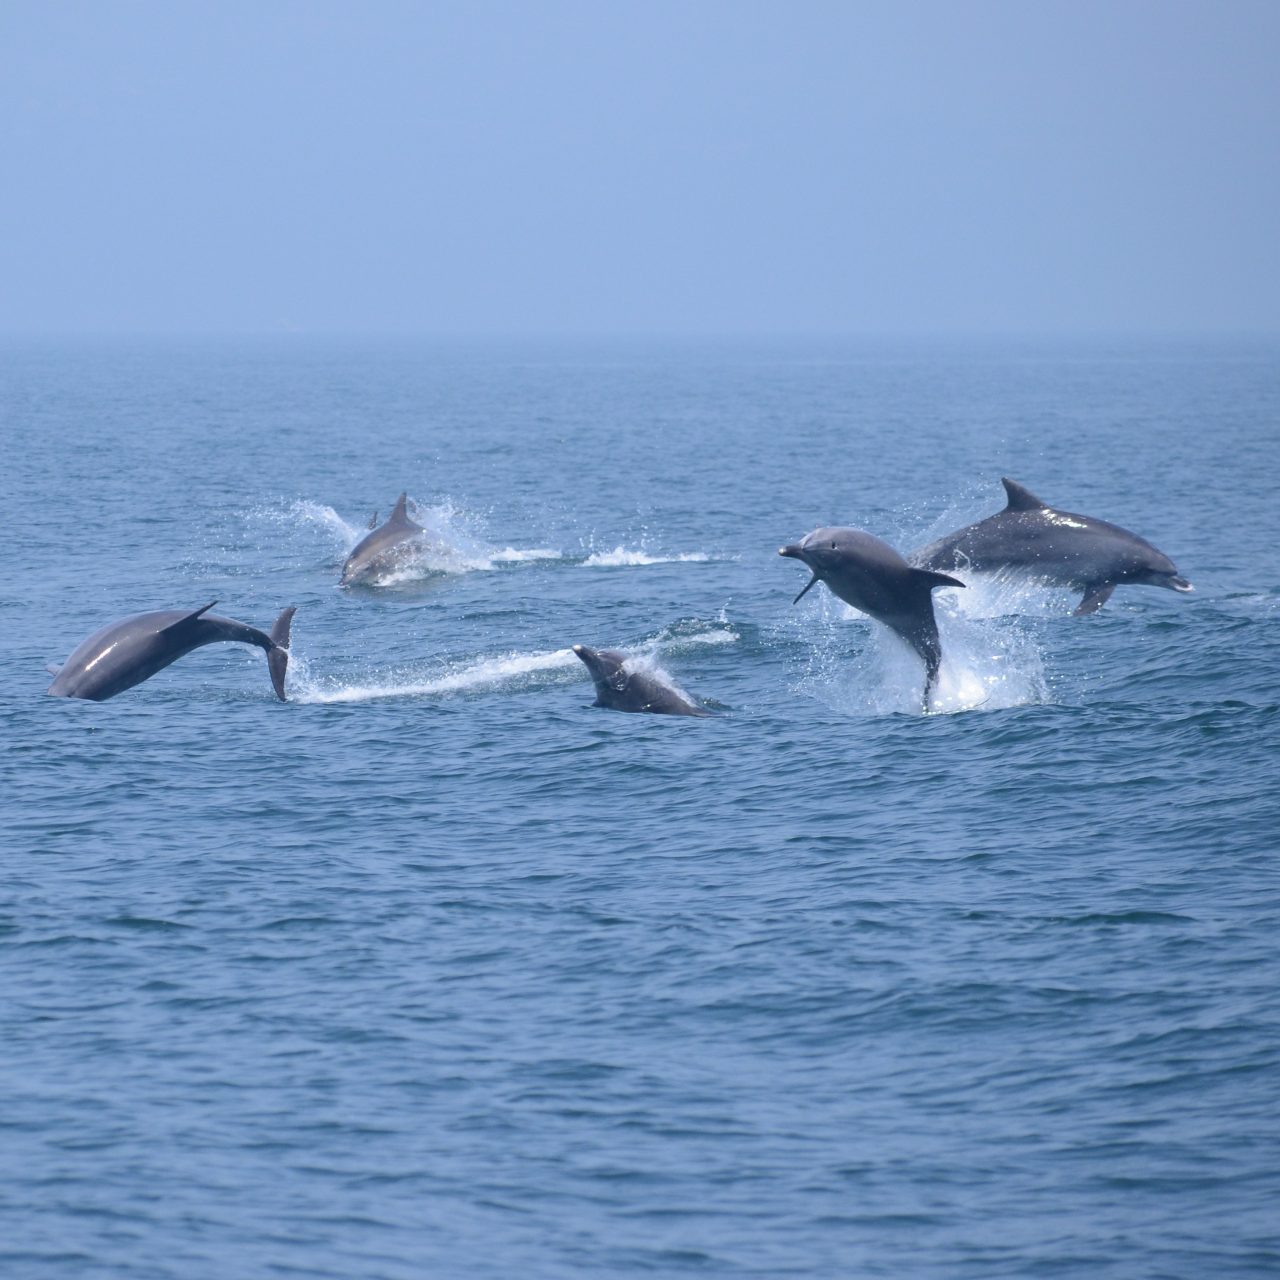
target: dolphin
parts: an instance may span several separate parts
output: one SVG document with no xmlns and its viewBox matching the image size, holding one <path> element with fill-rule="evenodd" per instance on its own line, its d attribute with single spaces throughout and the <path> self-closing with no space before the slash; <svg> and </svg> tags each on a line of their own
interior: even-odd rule
<svg viewBox="0 0 1280 1280">
<path fill-rule="evenodd" d="M 625 653 L 612 649 L 598 650 L 576 643 L 572 651 L 586 666 L 594 682 L 597 695 L 594 705 L 622 711 L 706 717 L 712 714 L 696 705 L 651 674 L 635 669 Z"/>
<path fill-rule="evenodd" d="M 928 712 L 930 695 L 936 683 L 941 661 L 941 649 L 931 592 L 938 587 L 964 587 L 963 583 L 942 573 L 911 566 L 895 549 L 868 533 L 848 527 L 826 527 L 812 531 L 797 544 L 781 547 L 778 555 L 801 560 L 814 575 L 792 603 L 797 602 L 816 583 L 822 580 L 833 594 L 883 624 L 908 643 L 923 659 L 926 672 L 922 709 Z"/>
<path fill-rule="evenodd" d="M 401 493 L 388 520 L 381 527 L 376 527 L 376 511 L 369 525 L 370 530 L 354 548 L 343 565 L 339 584 L 345 586 L 368 581 L 380 574 L 394 569 L 412 557 L 425 530 L 407 515 L 407 494 Z"/>
<path fill-rule="evenodd" d="M 1076 615 L 1090 614 L 1104 605 L 1118 584 L 1138 584 L 1162 587 L 1185 593 L 1194 589 L 1166 555 L 1137 535 L 1121 527 L 1092 517 L 1053 509 L 1021 485 L 1008 478 L 1001 479 L 1009 500 L 1003 511 L 951 533 L 910 555 L 911 563 L 929 569 L 955 572 L 1012 570 L 1050 585 L 1069 587 L 1083 591 Z"/>
<path fill-rule="evenodd" d="M 266 652 L 272 684 L 279 699 L 284 701 L 291 623 L 296 607 L 290 606 L 281 612 L 269 635 L 243 623 L 208 613 L 216 601 L 194 611 L 168 610 L 143 613 L 108 624 L 82 642 L 60 668 L 49 668 L 56 676 L 48 691 L 49 695 L 102 701 L 138 684 L 199 646 L 226 641 L 255 645 Z"/>
</svg>

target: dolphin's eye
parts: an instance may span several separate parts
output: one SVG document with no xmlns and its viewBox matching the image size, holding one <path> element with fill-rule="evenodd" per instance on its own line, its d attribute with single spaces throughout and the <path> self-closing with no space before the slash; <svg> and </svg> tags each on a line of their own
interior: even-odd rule
<svg viewBox="0 0 1280 1280">
<path fill-rule="evenodd" d="M 836 551 L 836 544 L 833 540 L 830 545 L 830 549 L 834 551 L 835 549 Z"/>
</svg>

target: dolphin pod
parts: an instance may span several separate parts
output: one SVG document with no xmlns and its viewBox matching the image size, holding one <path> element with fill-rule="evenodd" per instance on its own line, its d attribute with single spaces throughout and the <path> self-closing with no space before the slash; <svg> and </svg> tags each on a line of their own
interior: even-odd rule
<svg viewBox="0 0 1280 1280">
<path fill-rule="evenodd" d="M 794 599 L 795 603 L 821 580 L 833 594 L 883 624 L 907 642 L 924 660 L 926 674 L 922 709 L 928 713 L 931 694 L 937 681 L 942 655 L 932 597 L 933 590 L 942 587 L 964 587 L 963 583 L 942 573 L 912 567 L 897 551 L 874 536 L 851 527 L 822 527 L 808 534 L 799 543 L 782 547 L 778 555 L 801 560 L 813 572 L 809 582 Z"/>
<path fill-rule="evenodd" d="M 822 527 L 778 552 L 803 562 L 813 575 L 793 603 L 818 583 L 899 636 L 921 657 L 925 670 L 922 708 L 927 714 L 940 672 L 942 652 L 932 595 L 937 588 L 966 586 L 955 574 L 1009 571 L 1046 584 L 1076 588 L 1083 593 L 1075 614 L 1090 614 L 1104 605 L 1119 584 L 1153 585 L 1185 593 L 1194 589 L 1166 555 L 1134 533 L 1103 520 L 1051 508 L 1022 485 L 1004 477 L 1007 505 L 1001 512 L 945 536 L 906 557 L 873 535 L 851 527 Z M 293 606 L 284 609 L 268 634 L 246 624 L 209 613 L 215 601 L 196 610 L 162 610 L 134 615 L 108 624 L 83 641 L 54 673 L 49 695 L 102 701 L 138 684 L 198 647 L 217 642 L 245 643 L 264 649 L 274 692 L 284 702 Z M 572 651 L 588 669 L 596 689 L 596 705 L 624 711 L 703 717 L 712 714 L 619 651 L 575 644 Z M 426 532 L 407 515 L 407 493 L 401 493 L 387 521 L 379 527 L 376 514 L 343 565 L 340 586 L 369 581 L 411 559 Z"/>
<path fill-rule="evenodd" d="M 281 612 L 269 635 L 244 623 L 208 613 L 216 600 L 194 611 L 166 610 L 139 614 L 110 623 L 84 640 L 55 672 L 55 678 L 48 690 L 49 695 L 103 701 L 140 683 L 193 650 L 212 643 L 233 642 L 255 645 L 266 652 L 272 685 L 279 700 L 284 701 L 291 624 L 295 609 L 292 605 Z"/>
<path fill-rule="evenodd" d="M 952 573 L 1010 571 L 1039 582 L 1078 589 L 1083 593 L 1075 614 L 1090 614 L 1104 605 L 1118 585 L 1133 584 L 1156 586 L 1186 593 L 1195 588 L 1178 573 L 1172 561 L 1144 539 L 1123 528 L 1095 518 L 1051 508 L 1022 485 L 1004 477 L 1007 505 L 1001 512 L 953 532 L 912 554 L 909 562 L 922 568 Z"/>
</svg>

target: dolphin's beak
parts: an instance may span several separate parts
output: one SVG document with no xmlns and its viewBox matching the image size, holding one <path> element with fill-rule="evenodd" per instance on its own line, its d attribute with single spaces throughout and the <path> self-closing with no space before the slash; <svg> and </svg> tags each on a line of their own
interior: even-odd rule
<svg viewBox="0 0 1280 1280">
<path fill-rule="evenodd" d="M 1192 583 L 1179 575 L 1173 575 L 1170 580 L 1170 585 L 1177 591 L 1184 593 L 1195 591 L 1195 589 Z"/>
</svg>

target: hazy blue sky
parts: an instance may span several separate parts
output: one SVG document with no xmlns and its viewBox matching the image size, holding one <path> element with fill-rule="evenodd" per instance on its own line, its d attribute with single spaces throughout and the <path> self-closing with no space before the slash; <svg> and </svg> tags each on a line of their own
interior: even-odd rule
<svg viewBox="0 0 1280 1280">
<path fill-rule="evenodd" d="M 777 0 L 526 0 L 520 3 L 287 0 L 0 0 L 0 331 L 676 332 L 829 333 L 1280 330 L 1280 0 Z"/>
</svg>

